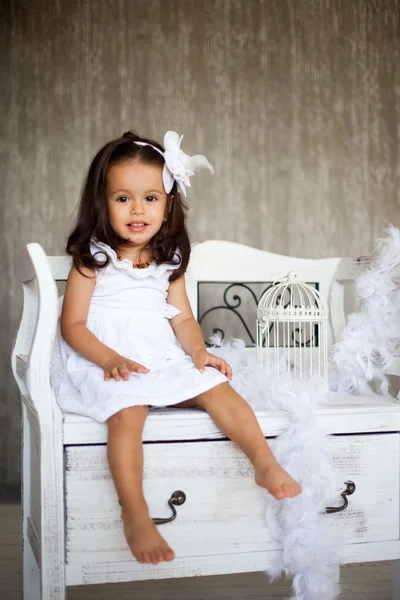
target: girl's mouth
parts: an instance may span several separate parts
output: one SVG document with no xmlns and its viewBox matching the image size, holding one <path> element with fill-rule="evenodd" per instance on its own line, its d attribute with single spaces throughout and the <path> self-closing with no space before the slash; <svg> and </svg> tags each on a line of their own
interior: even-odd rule
<svg viewBox="0 0 400 600">
<path fill-rule="evenodd" d="M 136 222 L 128 224 L 128 228 L 133 232 L 139 232 L 144 231 L 148 224 L 141 222 Z"/>
</svg>

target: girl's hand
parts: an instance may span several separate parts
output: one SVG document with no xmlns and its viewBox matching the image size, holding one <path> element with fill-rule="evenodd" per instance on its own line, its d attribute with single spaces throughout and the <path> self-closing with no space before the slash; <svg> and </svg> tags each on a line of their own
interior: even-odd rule
<svg viewBox="0 0 400 600">
<path fill-rule="evenodd" d="M 132 372 L 141 373 L 145 373 L 149 372 L 149 369 L 138 363 L 130 360 L 119 355 L 116 355 L 106 361 L 103 365 L 104 374 L 104 378 L 107 382 L 112 377 L 118 382 L 121 378 L 125 381 L 129 379 L 129 373 Z"/>
<path fill-rule="evenodd" d="M 197 350 L 192 356 L 195 366 L 200 372 L 204 372 L 204 367 L 208 365 L 217 369 L 223 374 L 230 380 L 232 379 L 232 370 L 230 366 L 226 361 L 210 353 L 205 350 Z"/>
</svg>

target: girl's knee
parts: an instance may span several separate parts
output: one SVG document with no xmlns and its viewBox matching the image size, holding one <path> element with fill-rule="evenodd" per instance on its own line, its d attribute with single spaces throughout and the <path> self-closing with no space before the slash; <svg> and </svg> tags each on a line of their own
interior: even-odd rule
<svg viewBox="0 0 400 600">
<path fill-rule="evenodd" d="M 224 383 L 219 384 L 196 397 L 196 401 L 199 406 L 205 409 L 211 403 L 217 400 L 220 395 L 224 393 L 227 387 L 230 387 L 228 383 L 224 381 Z"/>
<path fill-rule="evenodd" d="M 111 416 L 107 421 L 108 426 L 128 425 L 132 424 L 136 425 L 143 422 L 147 416 L 149 411 L 148 406 L 133 406 L 131 407 L 127 407 L 119 411 Z"/>
</svg>

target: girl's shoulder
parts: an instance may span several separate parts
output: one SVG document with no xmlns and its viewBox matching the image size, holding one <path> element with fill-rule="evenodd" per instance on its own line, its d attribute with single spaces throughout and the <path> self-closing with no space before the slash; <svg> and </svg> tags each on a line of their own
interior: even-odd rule
<svg viewBox="0 0 400 600">
<path fill-rule="evenodd" d="M 126 258 L 120 260 L 117 256 L 116 252 L 108 245 L 93 238 L 90 245 L 90 250 L 92 254 L 100 262 L 105 261 L 108 256 L 109 262 L 99 273 L 106 273 L 115 272 L 128 274 L 135 279 L 144 279 L 148 277 L 160 277 L 171 274 L 171 272 L 179 267 L 181 262 L 181 255 L 178 247 L 175 252 L 177 259 L 177 264 L 164 263 L 160 264 L 153 262 L 147 267 L 142 269 L 134 268 L 131 261 Z"/>
</svg>

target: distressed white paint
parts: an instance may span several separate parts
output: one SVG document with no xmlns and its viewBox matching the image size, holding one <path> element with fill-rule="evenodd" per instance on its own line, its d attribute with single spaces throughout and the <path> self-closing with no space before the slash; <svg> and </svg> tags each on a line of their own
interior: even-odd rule
<svg viewBox="0 0 400 600">
<path fill-rule="evenodd" d="M 155 568 L 151 565 L 141 565 L 139 570 L 137 563 L 132 560 L 115 563 L 104 562 L 95 564 L 74 565 L 66 564 L 66 574 L 68 585 L 76 585 L 111 582 L 136 581 L 164 579 L 234 573 L 257 572 L 264 571 L 269 562 L 277 558 L 279 550 L 267 550 L 267 551 L 244 553 L 236 552 L 221 560 L 216 559 L 215 555 L 201 556 L 191 559 L 177 557 L 174 561 L 167 563 L 161 563 Z M 400 553 L 400 541 L 391 542 L 356 544 L 349 546 L 348 555 L 350 559 L 349 563 L 365 562 L 395 559 Z"/>
<path fill-rule="evenodd" d="M 317 417 L 320 425 L 325 432 L 330 434 L 382 432 L 400 431 L 400 403 L 393 398 L 371 397 L 341 396 L 332 394 L 326 397 L 326 405 L 317 409 Z M 220 439 L 224 437 L 207 414 L 199 409 L 185 409 L 168 408 L 152 411 L 146 423 L 143 435 L 144 441 L 165 441 L 171 439 L 179 440 L 210 439 Z M 107 443 L 107 427 L 88 418 L 73 414 L 64 413 L 64 438 L 65 444 L 88 443 Z M 257 418 L 266 437 L 272 437 L 278 435 L 284 431 L 287 425 L 287 419 L 286 415 L 265 411 L 256 411 Z"/>
<path fill-rule="evenodd" d="M 162 526 L 163 533 L 179 557 L 199 557 L 211 553 L 222 560 L 235 552 L 254 552 L 279 548 L 277 542 L 272 539 L 265 524 L 265 510 L 268 503 L 268 495 L 254 484 L 252 467 L 247 458 L 229 441 L 172 444 L 145 444 L 145 493 L 152 516 L 170 516 L 167 500 L 175 490 L 180 489 L 186 493 L 187 501 L 177 509 L 178 517 L 174 522 Z M 343 481 L 350 479 L 356 482 L 356 491 L 349 499 L 349 506 L 344 512 L 324 516 L 327 526 L 332 529 L 343 543 L 360 543 L 398 539 L 399 519 L 399 458 L 396 453 L 399 445 L 397 433 L 385 435 L 339 436 L 330 438 L 335 464 Z M 66 449 L 66 509 L 69 517 L 66 530 L 67 550 L 66 559 L 68 563 L 96 563 L 104 560 L 108 562 L 128 560 L 130 554 L 121 530 L 120 509 L 107 465 L 106 446 L 77 446 Z M 392 456 L 386 469 L 381 468 L 382 456 Z M 332 499 L 332 505 L 340 506 L 341 496 Z M 345 562 L 345 548 L 342 555 Z"/>
<path fill-rule="evenodd" d="M 22 260 L 21 277 L 24 287 L 24 313 L 12 357 L 13 371 L 23 399 L 28 393 L 30 400 L 28 407 L 31 416 L 27 419 L 27 410 L 23 414 L 24 441 L 23 464 L 24 576 L 24 599 L 30 598 L 30 589 L 37 590 L 37 570 L 32 561 L 32 552 L 25 547 L 29 543 L 40 557 L 40 580 L 41 598 L 48 600 L 63 600 L 65 594 L 63 466 L 62 416 L 50 387 L 49 376 L 49 364 L 57 318 L 57 290 L 43 250 L 38 244 L 29 244 L 27 248 L 34 269 L 27 267 L 27 259 Z M 29 361 L 24 380 L 17 372 L 16 358 L 18 354 L 29 355 Z"/>
<path fill-rule="evenodd" d="M 327 393 L 320 408 L 316 412 L 319 424 L 327 434 L 353 433 L 382 432 L 400 431 L 399 401 L 391 397 L 370 396 L 368 397 L 343 395 Z M 143 435 L 144 441 L 164 441 L 170 439 L 180 440 L 207 439 L 220 439 L 224 437 L 206 413 L 197 409 L 185 409 L 166 408 L 153 411 L 146 423 Z M 86 417 L 70 413 L 64 413 L 64 444 L 90 444 L 107 442 L 107 426 Z M 264 435 L 271 437 L 278 435 L 285 430 L 287 423 L 286 415 L 265 411 L 255 411 Z M 27 365 L 25 357 L 18 356 L 19 373 L 25 373 Z M 25 405 L 31 405 L 30 395 L 24 395 Z"/>
<path fill-rule="evenodd" d="M 30 597 L 34 600 L 40 600 L 40 573 L 38 563 L 38 556 L 35 557 L 32 545 L 29 539 L 29 522 L 31 503 L 31 477 L 32 471 L 30 467 L 30 456 L 31 444 L 30 439 L 32 430 L 29 423 L 27 414 L 28 408 L 22 403 L 22 517 L 23 519 L 22 526 L 23 574 L 23 590 L 24 598 Z"/>
<path fill-rule="evenodd" d="M 188 576 L 263 570 L 278 550 L 263 523 L 266 495 L 253 484 L 249 463 L 201 411 L 170 409 L 151 412 L 144 433 L 146 460 L 145 487 L 152 513 L 162 516 L 169 511 L 165 501 L 176 488 L 188 492 L 188 501 L 178 509 L 178 519 L 162 529 L 177 551 L 177 559 L 171 563 L 154 566 L 138 565 L 129 555 L 120 529 L 118 505 L 105 458 L 106 427 L 86 418 L 60 412 L 49 384 L 49 359 L 57 318 L 58 301 L 54 280 L 65 280 L 70 266 L 69 258 L 51 257 L 49 262 L 37 244 L 28 245 L 29 260 L 23 258 L 20 271 L 25 300 L 24 312 L 13 354 L 13 372 L 19 386 L 23 403 L 24 451 L 24 599 L 38 600 L 38 576 L 40 572 L 42 600 L 64 600 L 65 585 L 138 579 Z M 321 424 L 328 433 L 351 434 L 331 438 L 335 457 L 342 478 L 356 481 L 357 492 L 349 498 L 348 511 L 324 517 L 331 526 L 347 535 L 341 562 L 400 558 L 399 525 L 399 458 L 400 406 L 394 399 L 342 397 L 330 395 L 317 413 Z M 227 242 L 207 242 L 195 246 L 187 277 L 189 297 L 195 312 L 197 307 L 197 282 L 202 281 L 256 281 L 275 280 L 289 270 L 295 270 L 302 279 L 319 282 L 321 293 L 327 297 L 335 320 L 332 327 L 332 340 L 336 339 L 345 320 L 343 289 L 361 269 L 360 264 L 349 259 L 305 260 L 279 256 Z M 285 429 L 286 420 L 283 415 L 258 412 L 257 416 L 266 436 L 276 436 Z M 67 558 L 64 554 L 64 518 L 66 522 Z M 67 472 L 63 462 L 64 452 L 69 466 Z M 34 561 L 31 546 L 38 557 Z M 160 444 L 146 444 L 157 439 Z M 63 492 L 64 483 L 67 491 L 66 499 Z"/>
</svg>

